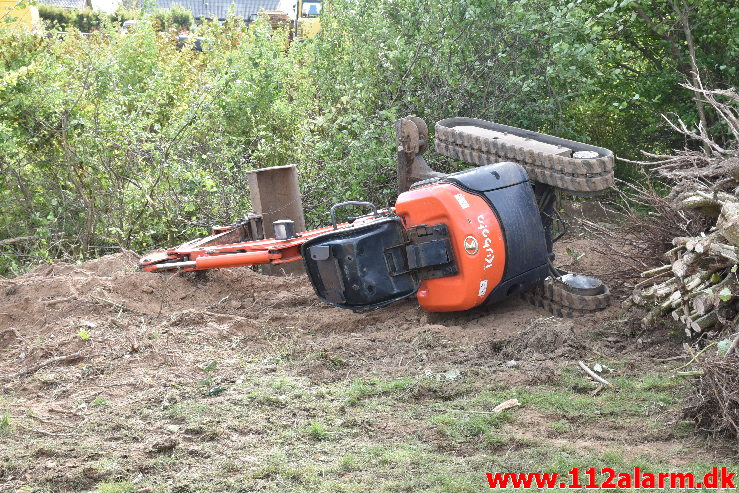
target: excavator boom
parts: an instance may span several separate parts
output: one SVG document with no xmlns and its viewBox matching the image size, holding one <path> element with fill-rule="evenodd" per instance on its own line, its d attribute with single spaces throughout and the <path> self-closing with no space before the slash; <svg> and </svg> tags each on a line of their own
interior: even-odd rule
<svg viewBox="0 0 739 493">
<path fill-rule="evenodd" d="M 302 260 L 301 246 L 308 240 L 333 231 L 350 227 L 354 223 L 360 224 L 388 214 L 391 210 L 376 211 L 373 215 L 352 218 L 351 223 L 341 223 L 304 232 L 296 233 L 292 221 L 278 221 L 274 224 L 276 237 L 267 239 L 259 239 L 231 242 L 235 238 L 250 238 L 244 221 L 227 227 L 214 227 L 211 236 L 184 243 L 178 247 L 151 252 L 140 259 L 139 263 L 141 270 L 149 272 L 174 270 L 180 272 L 271 264 L 279 264 Z M 335 205 L 332 209 L 332 217 L 336 208 L 352 205 L 367 205 L 361 202 L 347 202 Z M 253 216 L 250 225 L 255 231 Z"/>
</svg>

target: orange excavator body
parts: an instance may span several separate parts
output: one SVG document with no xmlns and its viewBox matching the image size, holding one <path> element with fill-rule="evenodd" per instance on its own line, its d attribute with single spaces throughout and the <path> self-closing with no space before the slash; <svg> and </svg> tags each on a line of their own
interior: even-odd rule
<svg viewBox="0 0 739 493">
<path fill-rule="evenodd" d="M 404 192 L 398 197 L 395 210 L 407 228 L 420 225 L 444 223 L 448 226 L 449 236 L 458 269 L 458 275 L 423 280 L 416 294 L 420 306 L 429 312 L 440 312 L 466 310 L 481 304 L 490 292 L 502 279 L 505 265 L 505 247 L 503 235 L 500 225 L 493 211 L 482 197 L 462 191 L 451 184 L 439 183 Z"/>
<path fill-rule="evenodd" d="M 433 312 L 463 311 L 519 295 L 561 317 L 594 312 L 609 306 L 609 289 L 596 279 L 555 268 L 553 244 L 565 231 L 554 237 L 556 187 L 575 194 L 591 194 L 604 191 L 613 184 L 613 153 L 606 149 L 478 119 L 452 118 L 437 122 L 435 148 L 438 153 L 480 166 L 444 176 L 430 168 L 422 156 L 430 144 L 428 128 L 421 118 L 409 117 L 396 121 L 399 196 L 394 207 L 379 211 L 372 203 L 347 201 L 331 208 L 332 226 L 298 233 L 292 220 L 273 221 L 275 238 L 259 241 L 262 216 L 251 215 L 233 227 L 214 229 L 212 236 L 144 256 L 139 263 L 143 271 L 193 271 L 217 268 L 283 263 L 301 260 L 318 297 L 327 303 L 352 310 L 370 310 L 415 296 L 423 309 Z M 373 213 L 336 224 L 337 207 L 373 207 Z"/>
</svg>

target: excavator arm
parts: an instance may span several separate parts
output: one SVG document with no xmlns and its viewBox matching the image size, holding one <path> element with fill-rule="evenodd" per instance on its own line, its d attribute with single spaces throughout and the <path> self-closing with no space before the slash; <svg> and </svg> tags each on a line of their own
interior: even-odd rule
<svg viewBox="0 0 739 493">
<path fill-rule="evenodd" d="M 332 225 L 299 233 L 296 232 L 292 221 L 284 220 L 274 222 L 275 238 L 263 239 L 254 239 L 261 230 L 261 218 L 251 215 L 246 220 L 227 227 L 214 227 L 211 235 L 204 238 L 193 240 L 176 247 L 152 252 L 142 257 L 139 262 L 141 270 L 148 272 L 174 271 L 183 272 L 223 268 L 287 263 L 302 260 L 301 247 L 308 240 L 336 230 L 347 228 L 387 216 L 392 210 L 377 210 L 372 204 L 352 201 L 334 205 L 331 211 Z M 341 207 L 368 205 L 373 206 L 373 214 L 352 218 L 348 222 L 336 224 L 336 210 Z M 245 241 L 233 241 L 237 239 Z"/>
</svg>

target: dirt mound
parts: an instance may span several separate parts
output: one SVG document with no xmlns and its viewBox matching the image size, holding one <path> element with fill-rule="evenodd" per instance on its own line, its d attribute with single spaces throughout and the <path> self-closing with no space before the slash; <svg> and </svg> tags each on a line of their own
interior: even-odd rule
<svg viewBox="0 0 739 493">
<path fill-rule="evenodd" d="M 36 369 L 70 363 L 59 358 L 75 353 L 88 362 L 158 347 L 155 336 L 162 333 L 178 334 L 194 330 L 221 339 L 238 337 L 241 343 L 267 350 L 278 350 L 310 360 L 301 371 L 312 379 L 325 380 L 342 377 L 341 371 L 362 371 L 368 358 L 377 362 L 371 370 L 389 373 L 407 371 L 408 365 L 437 368 L 472 359 L 483 365 L 496 365 L 507 355 L 554 352 L 567 356 L 576 345 L 571 323 L 559 322 L 516 298 L 497 306 L 452 314 L 427 314 L 413 301 L 405 301 L 374 312 L 352 313 L 320 303 L 305 277 L 270 277 L 245 268 L 177 275 L 138 272 L 136 254 L 124 252 L 79 264 L 54 263 L 37 268 L 18 278 L 0 281 L 0 348 L 4 352 L 0 368 L 5 375 L 29 375 Z M 159 360 L 139 361 L 142 368 Z M 504 346 L 507 354 L 498 354 Z"/>
<path fill-rule="evenodd" d="M 517 338 L 511 340 L 503 349 L 501 354 L 506 357 L 521 359 L 536 359 L 540 356 L 545 356 L 548 360 L 557 357 L 577 357 L 586 347 L 581 337 L 576 334 L 573 320 L 557 319 L 553 317 L 536 318 L 525 328 L 520 331 Z"/>
<path fill-rule="evenodd" d="M 109 363 L 136 354 L 137 371 L 146 372 L 179 354 L 176 366 L 187 366 L 197 355 L 199 341 L 236 340 L 250 352 L 262 352 L 306 360 L 299 372 L 313 380 L 328 381 L 363 373 L 400 374 L 414 367 L 420 371 L 435 371 L 472 362 L 482 367 L 500 367 L 508 359 L 532 361 L 548 358 L 575 358 L 586 349 L 582 338 L 577 335 L 578 327 L 603 323 L 611 318 L 613 309 L 578 321 L 578 325 L 551 317 L 548 313 L 515 298 L 492 307 L 485 307 L 461 313 L 428 314 L 412 299 L 373 312 L 353 313 L 320 303 L 304 276 L 270 277 L 246 268 L 183 274 L 148 274 L 137 270 L 138 256 L 132 252 L 124 252 L 79 264 L 54 263 L 37 268 L 18 278 L 0 281 L 0 352 L 0 370 L 11 378 L 70 363 L 62 358 L 74 354 L 90 365 L 101 362 L 106 371 L 131 371 L 130 364 Z M 559 246 L 561 263 L 588 272 L 604 264 L 596 258 L 578 253 L 589 245 L 581 239 Z"/>
</svg>

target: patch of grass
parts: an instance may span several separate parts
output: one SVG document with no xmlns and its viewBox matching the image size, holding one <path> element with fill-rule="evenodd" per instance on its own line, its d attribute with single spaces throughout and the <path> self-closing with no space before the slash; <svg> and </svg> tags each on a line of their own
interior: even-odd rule
<svg viewBox="0 0 739 493">
<path fill-rule="evenodd" d="M 379 445 L 368 447 L 367 452 L 371 462 L 381 466 L 401 466 L 404 468 L 408 468 L 423 464 L 424 462 L 423 452 L 419 446 L 407 444 L 398 444 L 391 446 Z"/>
<path fill-rule="evenodd" d="M 274 390 L 283 390 L 287 389 L 291 386 L 291 382 L 288 378 L 283 376 L 279 376 L 271 381 L 268 386 Z"/>
<path fill-rule="evenodd" d="M 457 380 L 452 381 L 433 378 L 424 378 L 419 380 L 411 390 L 411 397 L 414 399 L 424 399 L 431 400 L 450 401 L 460 397 L 470 392 L 470 386 Z"/>
<path fill-rule="evenodd" d="M 582 387 L 584 381 L 582 375 L 574 370 L 568 370 L 562 373 L 561 385 L 529 388 L 510 389 L 522 404 L 544 412 L 557 414 L 570 418 L 574 417 L 585 418 L 601 418 L 607 416 L 620 418 L 653 415 L 655 410 L 676 405 L 679 400 L 676 395 L 679 384 L 669 377 L 655 374 L 636 377 L 624 376 L 609 378 L 615 387 L 606 389 L 594 396 L 589 393 L 595 387 Z"/>
<path fill-rule="evenodd" d="M 372 490 L 383 492 L 410 491 L 453 492 L 469 493 L 481 491 L 485 474 L 481 472 L 484 462 L 474 458 L 459 459 L 441 454 L 429 453 L 424 446 L 398 443 L 388 446 L 368 446 L 362 457 L 363 470 L 367 475 L 365 479 L 373 484 Z M 405 471 L 414 471 L 407 475 Z"/>
<path fill-rule="evenodd" d="M 338 470 L 344 473 L 358 471 L 364 468 L 361 458 L 353 454 L 349 454 L 341 457 L 338 463 Z"/>
<path fill-rule="evenodd" d="M 691 436 L 695 433 L 695 427 L 694 423 L 685 421 L 681 421 L 676 423 L 672 428 L 672 438 L 687 438 Z"/>
<path fill-rule="evenodd" d="M 597 470 L 603 467 L 624 468 L 628 466 L 621 453 L 617 451 L 609 451 L 600 455 L 592 456 L 580 453 L 573 449 L 564 447 L 555 451 L 549 451 L 540 456 L 544 460 L 545 472 L 558 472 L 563 473 L 577 467 L 582 467 L 584 463 L 589 467 L 595 467 Z"/>
<path fill-rule="evenodd" d="M 570 416 L 586 414 L 593 414 L 598 408 L 598 402 L 589 396 L 567 391 L 559 388 L 533 391 L 520 389 L 516 389 L 518 397 L 522 405 L 531 407 L 535 409 L 560 415 Z"/>
<path fill-rule="evenodd" d="M 314 422 L 310 422 L 306 428 L 306 432 L 307 436 L 313 440 L 320 441 L 326 440 L 330 439 L 331 435 L 329 431 L 327 431 L 324 425 L 318 422 L 312 421 Z"/>
<path fill-rule="evenodd" d="M 432 417 L 431 422 L 439 428 L 444 434 L 457 441 L 465 441 L 469 439 L 482 436 L 489 437 L 493 437 L 493 431 L 498 429 L 505 423 L 513 420 L 511 413 L 500 413 L 468 414 L 463 411 L 459 412 L 450 412 Z"/>
<path fill-rule="evenodd" d="M 547 473 L 557 473 L 562 478 L 571 479 L 567 472 L 575 468 L 580 468 L 580 482 L 584 484 L 589 479 L 585 471 L 591 467 L 595 469 L 596 483 L 601 483 L 609 477 L 601 472 L 602 468 L 613 468 L 617 473 L 632 472 L 634 467 L 639 467 L 643 473 L 650 473 L 655 474 L 661 472 L 676 471 L 675 466 L 657 456 L 642 456 L 634 458 L 628 458 L 623 454 L 627 450 L 613 449 L 598 454 L 567 446 L 551 447 L 538 446 L 527 450 L 522 450 L 504 457 L 497 456 L 493 457 L 485 472 L 506 472 L 539 471 Z M 707 464 L 697 463 L 680 464 L 679 471 L 684 472 L 691 472 L 699 477 L 711 470 L 711 466 Z M 652 490 L 653 491 L 675 491 L 674 489 Z M 736 470 L 736 465 L 729 465 L 730 470 Z"/>
<path fill-rule="evenodd" d="M 230 473 L 236 472 L 240 470 L 238 463 L 233 460 L 229 459 L 225 459 L 219 463 L 218 468 L 221 472 L 227 475 Z"/>
<path fill-rule="evenodd" d="M 246 387 L 253 389 L 244 395 L 244 400 L 250 404 L 255 404 L 277 408 L 282 408 L 312 400 L 314 396 L 311 393 L 311 389 L 299 380 L 283 376 L 271 377 L 245 382 Z"/>
<path fill-rule="evenodd" d="M 416 379 L 406 378 L 388 381 L 380 380 L 354 380 L 349 386 L 346 392 L 348 396 L 347 400 L 347 404 L 352 405 L 357 404 L 360 400 L 371 397 L 402 392 L 412 388 L 416 383 Z"/>
<path fill-rule="evenodd" d="M 142 399 L 140 407 L 92 412 L 86 430 L 143 440 L 173 436 L 165 425 L 177 423 L 179 444 L 172 454 L 146 455 L 112 459 L 89 459 L 96 481 L 126 478 L 126 471 L 141 469 L 146 479 L 135 488 L 150 488 L 154 491 L 264 492 L 303 491 L 337 492 L 376 491 L 476 492 L 486 489 L 485 472 L 554 471 L 564 475 L 574 467 L 612 467 L 623 472 L 643 463 L 654 472 L 675 469 L 676 455 L 697 453 L 696 460 L 710 460 L 698 450 L 706 447 L 655 434 L 655 440 L 670 448 L 665 452 L 655 448 L 653 457 L 635 457 L 634 448 L 624 443 L 650 443 L 643 433 L 647 425 L 662 424 L 671 407 L 653 407 L 655 419 L 644 419 L 644 398 L 657 403 L 672 396 L 673 382 L 654 374 L 612 378 L 618 385 L 595 396 L 582 391 L 588 387 L 582 374 L 566 371 L 555 384 L 509 387 L 504 382 L 492 383 L 487 370 L 462 367 L 462 376 L 451 378 L 414 374 L 394 379 L 370 378 L 321 384 L 296 375 L 297 363 L 264 371 L 262 358 L 245 366 L 243 379 L 216 400 L 202 396 L 197 382 L 190 379 L 170 398 Z M 517 397 L 523 406 L 496 414 L 490 413 L 497 404 Z M 99 483 L 98 491 L 127 491 L 128 482 Z M 0 476 L 9 475 L 7 461 L 0 449 Z M 562 435 L 580 438 L 577 447 L 567 445 Z M 30 447 L 17 469 L 25 468 L 34 449 Z M 98 442 L 91 438 L 85 443 L 96 451 Z M 46 452 L 38 452 L 36 458 L 47 457 Z M 704 474 L 710 467 L 697 470 Z"/>
<path fill-rule="evenodd" d="M 428 491 L 442 493 L 475 493 L 481 491 L 482 482 L 480 475 L 472 474 L 461 474 L 443 470 L 444 471 L 434 471 L 421 476 L 420 481 L 423 485 L 424 491 Z"/>
<path fill-rule="evenodd" d="M 91 401 L 90 404 L 91 407 L 103 407 L 108 405 L 109 401 L 106 399 L 99 397 L 97 397 Z"/>
<path fill-rule="evenodd" d="M 93 468 L 97 471 L 109 475 L 120 470 L 120 466 L 117 461 L 111 458 L 104 458 L 93 463 Z"/>
<path fill-rule="evenodd" d="M 190 424 L 196 424 L 201 423 L 206 415 L 208 414 L 210 407 L 204 404 L 198 402 L 182 401 L 171 404 L 167 409 L 167 413 L 172 420 L 179 421 Z"/>
<path fill-rule="evenodd" d="M 257 391 L 249 393 L 245 396 L 245 400 L 249 400 L 255 403 L 263 406 L 279 408 L 283 408 L 287 406 L 289 402 L 285 398 L 280 396 Z"/>
<path fill-rule="evenodd" d="M 572 431 L 573 427 L 572 424 L 564 420 L 559 420 L 561 421 L 556 421 L 547 423 L 547 426 L 552 430 L 557 433 L 563 434 Z"/>
<path fill-rule="evenodd" d="M 301 485 L 319 482 L 318 477 L 318 473 L 312 464 L 303 463 L 299 463 L 287 457 L 283 453 L 269 459 L 266 463 L 247 473 L 244 477 L 244 486 L 251 488 L 250 491 L 261 489 L 265 489 L 264 486 L 274 481 L 283 487 L 282 491 L 290 491 L 283 488 L 289 485 Z"/>
<path fill-rule="evenodd" d="M 100 493 L 127 493 L 135 491 L 136 487 L 132 483 L 125 481 L 118 481 L 116 482 L 109 482 L 99 483 L 97 486 L 97 491 Z"/>
<path fill-rule="evenodd" d="M 9 413 L 5 412 L 0 415 L 0 435 L 5 435 L 9 434 L 12 430 L 11 422 Z"/>
</svg>

